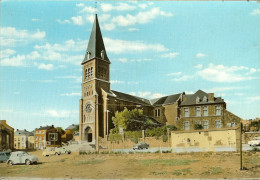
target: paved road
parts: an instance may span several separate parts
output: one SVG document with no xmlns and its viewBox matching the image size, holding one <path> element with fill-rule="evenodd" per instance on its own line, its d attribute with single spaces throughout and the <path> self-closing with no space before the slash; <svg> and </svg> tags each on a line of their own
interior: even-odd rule
<svg viewBox="0 0 260 180">
<path fill-rule="evenodd" d="M 153 153 L 159 151 L 161 152 L 166 151 L 171 151 L 171 148 L 169 147 L 156 147 L 154 148 L 145 149 L 141 150 L 125 149 L 114 149 L 114 152 L 134 153 L 147 152 Z M 184 152 L 200 152 L 201 149 L 186 149 L 186 151 L 185 151 L 182 149 L 178 149 L 178 151 L 175 151 L 179 153 Z M 248 151 L 253 149 L 254 147 L 249 146 L 248 144 L 243 144 L 242 147 L 243 151 Z M 217 151 L 219 152 L 224 151 L 235 151 L 235 149 L 223 148 L 224 149 L 219 148 Z M 260 146 L 255 147 L 258 148 L 260 151 Z"/>
</svg>

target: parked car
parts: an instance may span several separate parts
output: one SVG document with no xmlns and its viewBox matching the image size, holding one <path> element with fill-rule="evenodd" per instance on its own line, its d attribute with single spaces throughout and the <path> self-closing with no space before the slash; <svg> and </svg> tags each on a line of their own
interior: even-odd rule
<svg viewBox="0 0 260 180">
<path fill-rule="evenodd" d="M 68 149 L 64 147 L 59 148 L 57 149 L 60 150 L 61 154 L 71 154 L 71 150 Z"/>
<path fill-rule="evenodd" d="M 260 145 L 260 137 L 254 137 L 253 140 L 252 140 L 247 143 L 251 146 L 255 146 Z"/>
<path fill-rule="evenodd" d="M 29 165 L 35 163 L 36 165 L 38 161 L 38 157 L 35 156 L 28 153 L 24 151 L 15 151 L 17 152 L 12 152 L 11 155 L 7 161 L 8 166 L 9 165 L 18 164 L 24 164 Z"/>
<path fill-rule="evenodd" d="M 6 162 L 9 158 L 11 154 L 11 152 L 0 152 L 0 162 Z"/>
<path fill-rule="evenodd" d="M 56 148 L 52 147 L 54 148 L 49 148 L 44 150 L 42 154 L 42 155 L 46 157 L 50 155 L 60 155 L 61 153 L 61 151 L 57 148 Z"/>
<path fill-rule="evenodd" d="M 149 148 L 149 144 L 148 144 L 144 142 L 141 142 L 137 143 L 137 144 L 133 146 L 133 150 L 138 149 L 148 149 Z"/>
</svg>

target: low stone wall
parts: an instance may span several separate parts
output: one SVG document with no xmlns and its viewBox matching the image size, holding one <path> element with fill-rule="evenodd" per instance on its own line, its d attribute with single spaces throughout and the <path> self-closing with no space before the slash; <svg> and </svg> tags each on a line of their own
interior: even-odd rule
<svg viewBox="0 0 260 180">
<path fill-rule="evenodd" d="M 110 150 L 119 149 L 131 149 L 136 143 L 132 141 L 129 139 L 121 140 L 116 142 L 108 141 L 104 140 L 106 139 L 100 139 L 100 144 L 103 150 L 104 149 Z M 170 138 L 168 138 L 168 141 L 164 142 L 163 141 L 163 137 L 158 137 L 160 138 L 154 137 L 147 137 L 143 138 L 139 138 L 138 142 L 145 142 L 149 144 L 150 146 L 150 148 L 157 147 L 170 147 Z"/>
<path fill-rule="evenodd" d="M 238 151 L 240 147 L 240 136 L 239 127 L 234 127 L 236 128 L 217 129 L 213 130 L 202 130 L 190 131 L 172 132 L 171 136 L 172 138 L 172 146 L 173 152 L 193 152 L 191 151 L 198 152 L 205 152 L 212 151 L 210 152 L 229 151 Z"/>
</svg>

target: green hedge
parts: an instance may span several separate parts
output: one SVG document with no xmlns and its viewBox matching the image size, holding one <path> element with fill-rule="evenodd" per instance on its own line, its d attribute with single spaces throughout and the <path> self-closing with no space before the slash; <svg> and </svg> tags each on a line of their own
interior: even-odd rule
<svg viewBox="0 0 260 180">
<path fill-rule="evenodd" d="M 109 136 L 109 140 L 112 141 L 118 141 L 123 140 L 123 138 L 121 134 L 110 134 Z"/>
</svg>

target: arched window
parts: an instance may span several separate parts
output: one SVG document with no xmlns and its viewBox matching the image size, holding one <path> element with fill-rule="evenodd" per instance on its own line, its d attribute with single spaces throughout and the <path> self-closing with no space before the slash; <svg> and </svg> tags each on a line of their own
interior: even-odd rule
<svg viewBox="0 0 260 180">
<path fill-rule="evenodd" d="M 200 98 L 198 96 L 196 99 L 196 103 L 199 103 L 200 102 Z"/>
<path fill-rule="evenodd" d="M 207 102 L 207 97 L 205 95 L 203 98 L 203 102 Z"/>
</svg>

